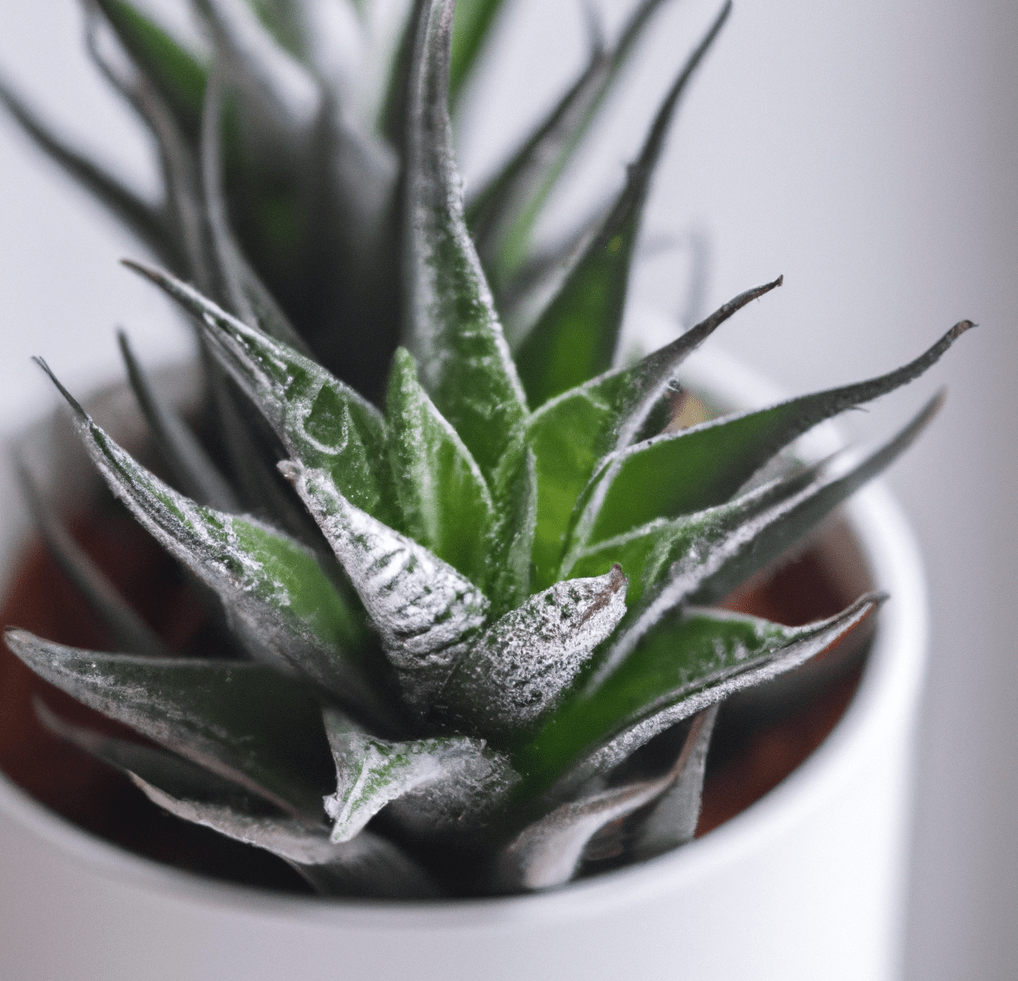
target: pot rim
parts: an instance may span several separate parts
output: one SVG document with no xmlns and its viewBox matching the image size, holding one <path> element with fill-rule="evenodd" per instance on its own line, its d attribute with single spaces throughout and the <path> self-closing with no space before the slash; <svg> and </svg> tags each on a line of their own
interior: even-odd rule
<svg viewBox="0 0 1018 981">
<path fill-rule="evenodd" d="M 860 767 L 859 752 L 877 739 L 885 719 L 912 715 L 919 699 L 926 666 L 929 612 L 921 555 L 905 517 L 882 481 L 873 481 L 842 506 L 873 581 L 892 595 L 879 612 L 879 622 L 858 688 L 841 719 L 820 746 L 772 791 L 705 836 L 659 857 L 544 892 L 518 896 L 420 901 L 338 899 L 288 895 L 206 878 L 124 850 L 84 830 L 39 803 L 0 772 L 0 811 L 59 849 L 65 856 L 133 887 L 168 893 L 179 902 L 216 907 L 239 914 L 294 918 L 310 924 L 354 926 L 371 929 L 456 929 L 580 917 L 647 900 L 683 885 L 689 887 L 781 836 L 819 806 L 845 775 Z M 708 351 L 696 351 L 683 366 L 683 378 L 690 388 L 707 391 L 723 401 L 753 408 L 785 399 L 788 394 L 713 345 Z M 826 455 L 845 445 L 834 427 L 825 422 L 796 443 L 808 456 Z"/>
</svg>

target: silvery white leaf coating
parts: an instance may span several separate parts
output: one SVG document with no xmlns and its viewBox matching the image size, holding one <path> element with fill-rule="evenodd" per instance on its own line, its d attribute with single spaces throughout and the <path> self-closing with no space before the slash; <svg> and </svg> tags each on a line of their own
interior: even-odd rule
<svg viewBox="0 0 1018 981">
<path fill-rule="evenodd" d="M 654 737 L 680 721 L 723 701 L 735 692 L 763 683 L 800 665 L 835 643 L 878 607 L 887 595 L 870 593 L 865 595 L 834 617 L 798 628 L 786 628 L 760 621 L 762 627 L 787 635 L 787 641 L 774 649 L 752 657 L 747 651 L 727 651 L 719 639 L 714 667 L 703 666 L 695 677 L 660 696 L 633 716 L 619 719 L 615 732 L 571 767 L 548 793 L 548 799 L 559 799 L 598 774 L 609 771 Z M 699 611 L 691 607 L 685 615 L 695 617 L 701 612 L 714 618 L 751 621 L 755 619 L 713 610 Z"/>
<path fill-rule="evenodd" d="M 322 891 L 335 894 L 405 898 L 435 896 L 438 890 L 427 873 L 395 845 L 366 831 L 349 842 L 332 842 L 324 825 L 312 824 L 289 818 L 254 816 L 227 805 L 173 797 L 135 774 L 129 774 L 134 782 L 154 803 L 180 818 L 212 829 L 230 838 L 268 851 L 291 863 Z"/>
<path fill-rule="evenodd" d="M 327 710 L 324 714 L 327 733 L 336 765 L 338 785 L 336 793 L 325 799 L 325 810 L 333 820 L 332 841 L 347 841 L 358 833 L 384 807 L 405 831 L 424 836 L 447 833 L 475 834 L 504 800 L 518 779 L 505 757 L 487 748 L 484 741 L 459 735 L 397 742 L 378 739 L 350 725 L 345 718 Z"/>
<path fill-rule="evenodd" d="M 415 6 L 417 22 L 408 101 L 408 128 L 404 166 L 405 344 L 418 361 L 421 381 L 441 413 L 454 427 L 483 471 L 489 477 L 525 422 L 526 400 L 486 279 L 464 219 L 461 180 L 456 166 L 448 108 L 449 55 L 454 9 L 452 0 L 427 0 Z"/>
<path fill-rule="evenodd" d="M 280 466 L 308 507 L 351 580 L 383 642 L 385 652 L 396 669 L 406 702 L 424 716 L 445 684 L 451 670 L 484 625 L 489 602 L 475 585 L 418 543 L 407 538 L 356 507 L 336 492 L 325 474 L 291 461 Z"/>
<path fill-rule="evenodd" d="M 188 285 L 166 273 L 130 261 L 128 266 L 152 281 L 199 322 L 218 360 L 258 407 L 288 451 L 306 465 L 322 469 L 349 500 L 385 520 L 395 520 L 385 449 L 385 423 L 378 409 L 312 359 L 229 314 Z"/>
<path fill-rule="evenodd" d="M 528 891 L 563 885 L 572 878 L 592 837 L 609 823 L 624 818 L 653 800 L 674 782 L 676 774 L 671 771 L 660 778 L 612 788 L 564 804 L 520 832 L 499 855 L 494 872 L 494 888 L 507 892 Z"/>
<path fill-rule="evenodd" d="M 5 638 L 10 650 L 46 680 L 102 714 L 123 723 L 162 746 L 292 814 L 321 815 L 321 795 L 330 785 L 329 747 L 321 729 L 319 700 L 304 684 L 252 662 L 187 658 L 150 658 L 77 649 L 40 639 L 22 630 L 8 630 Z"/>
<path fill-rule="evenodd" d="M 488 568 L 494 510 L 491 493 L 477 464 L 457 433 L 437 409 L 417 380 L 415 363 L 411 355 L 401 347 L 394 358 L 386 402 L 387 442 L 396 492 L 403 518 L 402 530 L 456 568 L 483 589 Z"/>
<path fill-rule="evenodd" d="M 719 706 L 715 704 L 695 717 L 683 745 L 676 768 L 678 772 L 672 785 L 662 793 L 640 825 L 632 849 L 633 859 L 647 859 L 684 844 L 694 837 L 700 812 L 707 754 Z"/>
<path fill-rule="evenodd" d="M 358 651 L 359 626 L 307 547 L 252 518 L 223 514 L 198 505 L 169 487 L 140 465 L 107 435 L 54 378 L 75 413 L 75 421 L 88 453 L 112 491 L 168 552 L 188 567 L 220 597 L 232 627 L 253 656 L 283 668 L 297 668 L 343 697 L 376 714 L 383 712 L 349 651 Z"/>
<path fill-rule="evenodd" d="M 596 646 L 610 635 L 624 614 L 627 579 L 618 565 L 602 576 L 561 582 L 534 596 L 493 624 L 459 662 L 442 697 L 453 721 L 463 721 L 490 738 L 511 738 L 530 731 L 556 706 Z"/>
</svg>

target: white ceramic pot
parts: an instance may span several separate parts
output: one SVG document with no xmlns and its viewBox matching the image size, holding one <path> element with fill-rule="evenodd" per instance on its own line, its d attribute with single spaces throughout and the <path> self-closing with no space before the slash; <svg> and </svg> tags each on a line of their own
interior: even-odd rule
<svg viewBox="0 0 1018 981">
<path fill-rule="evenodd" d="M 201 879 L 126 853 L 57 818 L 4 779 L 0 785 L 0 977 L 8 981 L 250 981 L 304 978 L 362 981 L 410 977 L 416 981 L 684 979 L 874 981 L 896 977 L 900 947 L 913 733 L 924 670 L 927 616 L 921 564 L 907 526 L 885 489 L 876 483 L 857 495 L 846 509 L 866 570 L 854 568 L 855 558 L 841 561 L 843 575 L 890 591 L 860 687 L 844 717 L 820 749 L 771 793 L 723 826 L 676 853 L 539 896 L 415 904 L 318 900 L 256 892 Z M 687 373 L 693 385 L 730 404 L 753 405 L 776 395 L 765 384 L 716 354 L 692 357 Z M 12 503 L 12 480 L 5 463 L 0 490 L 3 494 L 2 575 L 7 577 L 27 527 Z M 73 465 L 60 466 L 57 497 L 79 480 Z M 829 449 L 832 435 L 813 434 L 813 452 Z"/>
</svg>

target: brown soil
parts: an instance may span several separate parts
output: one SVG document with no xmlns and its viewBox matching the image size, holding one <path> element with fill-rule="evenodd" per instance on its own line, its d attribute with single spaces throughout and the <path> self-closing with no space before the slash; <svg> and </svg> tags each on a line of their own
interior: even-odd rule
<svg viewBox="0 0 1018 981">
<path fill-rule="evenodd" d="M 37 696 L 67 721 L 134 736 L 40 680 L 0 643 L 0 768 L 42 803 L 91 832 L 138 853 L 188 869 L 230 880 L 304 891 L 301 881 L 272 857 L 166 815 L 121 775 L 43 729 L 32 708 L 32 699 Z M 826 679 L 819 690 L 796 691 L 761 710 L 751 701 L 733 700 L 722 709 L 712 742 L 698 836 L 748 807 L 781 781 L 816 749 L 840 719 L 859 682 L 862 656 L 852 656 Z M 174 649 L 185 649 L 204 628 L 199 609 L 173 561 L 123 513 L 114 510 L 79 523 L 73 533 L 118 588 Z M 109 649 L 109 640 L 90 609 L 41 543 L 27 550 L 0 618 L 0 624 L 19 626 L 57 642 L 94 649 Z M 730 599 L 729 607 L 792 625 L 834 615 L 851 597 L 840 596 L 816 551 L 808 551 L 762 583 Z"/>
</svg>

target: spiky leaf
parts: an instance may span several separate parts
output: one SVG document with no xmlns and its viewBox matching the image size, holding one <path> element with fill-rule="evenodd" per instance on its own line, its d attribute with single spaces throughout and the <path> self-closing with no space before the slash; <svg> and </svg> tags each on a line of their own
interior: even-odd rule
<svg viewBox="0 0 1018 981">
<path fill-rule="evenodd" d="M 459 836 L 477 834 L 519 780 L 505 757 L 487 748 L 484 740 L 461 736 L 446 736 L 397 742 L 382 740 L 350 726 L 345 718 L 326 711 L 326 729 L 337 770 L 338 790 L 325 801 L 326 810 L 333 822 L 332 841 L 349 841 L 382 809 L 388 807 L 405 831 L 428 838 L 454 833 Z"/>
<path fill-rule="evenodd" d="M 325 472 L 337 490 L 361 508 L 397 524 L 391 476 L 388 469 L 385 424 L 378 410 L 318 363 L 235 318 L 190 287 L 170 275 L 132 262 L 128 265 L 157 284 L 200 323 L 222 363 L 259 408 L 288 451 L 309 466 Z"/>
<path fill-rule="evenodd" d="M 422 383 L 437 407 L 457 431 L 485 474 L 490 476 L 521 429 L 525 414 L 525 399 L 493 303 L 489 289 L 464 220 L 460 181 L 455 165 L 447 106 L 449 49 L 453 12 L 452 0 L 426 0 L 420 5 L 408 113 L 408 132 L 404 184 L 406 280 L 407 294 L 405 344 L 418 361 Z"/>
<path fill-rule="evenodd" d="M 560 792 L 611 768 L 663 730 L 738 691 L 792 669 L 836 642 L 876 608 L 884 597 L 869 593 L 835 617 L 800 627 L 786 627 L 748 616 L 694 608 L 658 621 L 619 661 L 606 657 L 611 673 L 597 672 L 583 690 L 571 696 L 513 762 L 533 790 L 559 779 Z"/>
<path fill-rule="evenodd" d="M 374 711 L 379 707 L 363 677 L 365 669 L 360 623 L 306 547 L 254 519 L 224 514 L 195 504 L 144 469 L 96 425 L 67 391 L 59 386 L 75 413 L 76 424 L 90 457 L 114 493 L 128 506 L 137 519 L 165 548 L 217 593 L 235 630 L 252 654 L 279 666 L 289 665 L 305 672 L 338 695 Z"/>
<path fill-rule="evenodd" d="M 251 815 L 230 805 L 176 797 L 132 774 L 135 784 L 155 803 L 180 818 L 212 829 L 230 838 L 268 851 L 288 861 L 323 894 L 404 899 L 434 898 L 440 891 L 427 872 L 396 846 L 366 831 L 350 842 L 332 843 L 324 826 L 288 818 Z"/>
<path fill-rule="evenodd" d="M 43 640 L 21 630 L 10 630 L 5 637 L 11 649 L 38 674 L 91 707 L 126 724 L 165 747 L 293 813 L 321 815 L 321 796 L 330 783 L 329 752 L 320 721 L 319 703 L 306 686 L 264 666 L 250 663 L 194 659 L 159 659 L 81 650 Z"/>
<path fill-rule="evenodd" d="M 675 372 L 690 352 L 741 307 L 781 284 L 781 277 L 772 283 L 744 292 L 675 340 L 627 368 L 612 370 L 556 397 L 534 412 L 527 424 L 527 440 L 534 453 L 538 479 L 538 508 L 533 558 L 538 585 L 547 586 L 557 575 L 575 505 L 599 460 L 612 450 L 627 446 L 640 430 L 648 415 L 675 384 Z M 633 571 L 624 563 L 631 576 Z"/>
<path fill-rule="evenodd" d="M 626 184 L 604 224 L 519 349 L 519 363 L 524 386 L 532 404 L 537 406 L 611 367 L 621 325 L 633 250 L 639 228 L 642 210 L 670 122 L 682 91 L 719 31 L 731 8 L 728 1 L 705 37 L 679 75 L 662 104 L 637 162 L 631 166 Z"/>
<path fill-rule="evenodd" d="M 415 361 L 404 348 L 396 354 L 386 403 L 388 447 L 405 532 L 477 584 L 484 585 L 487 574 L 489 541 L 494 520 L 494 511 L 490 491 L 475 461 L 455 431 L 438 411 L 418 382 Z"/>
<path fill-rule="evenodd" d="M 393 530 L 337 494 L 326 475 L 291 461 L 284 470 L 312 513 L 351 580 L 398 675 L 405 700 L 418 714 L 426 714 L 444 685 L 453 666 L 485 622 L 488 602 L 477 587 L 423 546 Z"/>
<path fill-rule="evenodd" d="M 655 518 L 697 511 L 724 501 L 782 448 L 821 421 L 887 393 L 911 381 L 931 366 L 972 323 L 962 320 L 917 359 L 895 371 L 864 382 L 796 398 L 769 408 L 727 417 L 682 431 L 655 437 L 624 449 L 605 465 L 574 533 L 577 542 L 599 541 Z"/>
<path fill-rule="evenodd" d="M 625 612 L 626 577 L 617 565 L 603 576 L 559 582 L 498 619 L 461 657 L 442 694 L 452 722 L 504 744 L 530 734 L 561 700 L 596 647 L 612 633 Z"/>
</svg>

